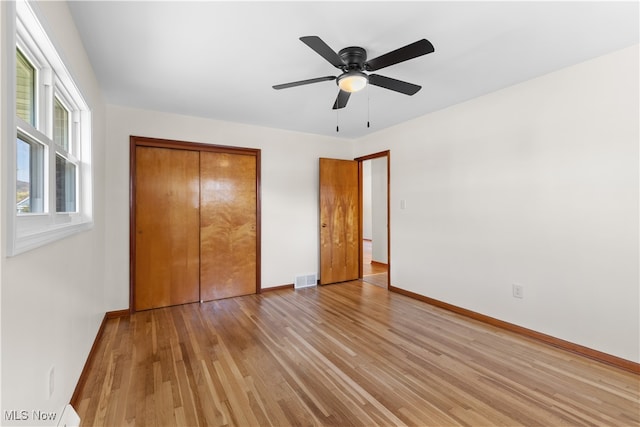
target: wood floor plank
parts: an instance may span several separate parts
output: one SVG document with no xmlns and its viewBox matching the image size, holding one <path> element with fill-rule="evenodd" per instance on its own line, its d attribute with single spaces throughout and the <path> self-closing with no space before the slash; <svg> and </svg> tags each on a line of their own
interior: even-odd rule
<svg viewBox="0 0 640 427">
<path fill-rule="evenodd" d="M 284 426 L 291 425 L 342 426 L 541 425 L 640 425 L 640 376 L 510 333 L 360 281 L 298 290 L 285 289 L 257 295 L 145 311 L 107 321 L 77 407 L 83 426 L 255 426 Z"/>
</svg>

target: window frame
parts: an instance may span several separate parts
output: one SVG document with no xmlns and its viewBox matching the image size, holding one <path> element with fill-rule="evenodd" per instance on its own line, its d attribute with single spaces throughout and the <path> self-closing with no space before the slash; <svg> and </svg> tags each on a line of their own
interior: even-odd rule
<svg viewBox="0 0 640 427">
<path fill-rule="evenodd" d="M 54 94 L 54 101 L 53 110 L 54 114 L 53 127 L 53 140 L 56 145 L 66 151 L 72 151 L 73 147 L 71 143 L 72 138 L 70 134 L 71 126 L 71 118 L 72 114 L 69 108 L 67 108 L 63 102 L 58 95 L 59 94 Z M 58 107 L 63 111 L 66 116 L 66 120 L 63 136 L 62 146 L 56 139 L 57 137 L 56 129 L 58 124 L 58 119 L 56 114 Z"/>
<path fill-rule="evenodd" d="M 10 55 L 4 65 L 7 78 L 7 93 L 3 106 L 6 132 L 1 136 L 5 141 L 3 152 L 6 182 L 3 214 L 6 218 L 7 242 L 7 255 L 12 256 L 53 242 L 93 227 L 92 167 L 91 154 L 91 112 L 82 94 L 61 58 L 38 14 L 37 5 L 24 0 L 7 3 L 6 32 L 2 35 L 6 48 L 19 49 L 35 69 L 35 117 L 33 126 L 17 116 L 16 95 L 17 55 Z M 44 212 L 32 213 L 19 213 L 16 205 L 17 179 L 17 138 L 44 145 L 44 190 Z M 75 211 L 57 212 L 56 200 L 56 160 L 59 156 L 75 166 Z M 68 149 L 55 143 L 54 130 L 54 112 L 56 99 L 68 111 Z"/>
<path fill-rule="evenodd" d="M 33 93 L 33 98 L 29 113 L 32 117 L 33 122 L 34 126 L 37 119 L 37 114 L 36 110 L 38 105 L 36 96 L 37 92 L 37 87 L 38 83 L 37 79 L 36 66 L 29 60 L 27 55 L 25 55 L 24 51 L 25 49 L 18 47 L 16 50 L 22 58 L 33 71 L 33 80 L 32 84 L 33 86 L 31 89 Z M 17 78 L 18 78 L 16 74 L 16 104 L 17 102 Z M 16 59 L 16 66 L 19 61 L 20 60 Z"/>
<path fill-rule="evenodd" d="M 56 214 L 79 214 L 79 208 L 80 181 L 81 167 L 81 149 L 79 128 L 80 124 L 80 110 L 76 105 L 72 98 L 67 94 L 65 89 L 56 81 L 54 81 L 53 106 L 52 114 L 54 114 L 56 101 L 66 110 L 68 115 L 67 120 L 67 148 L 56 143 L 55 138 L 55 116 L 52 120 L 52 148 L 54 152 L 52 155 L 53 159 L 51 160 L 56 166 L 56 156 L 60 156 L 68 162 L 74 165 L 76 173 L 75 176 L 75 209 L 72 211 L 59 211 L 55 209 Z M 57 169 L 54 173 L 57 180 Z M 57 195 L 54 190 L 54 195 L 57 201 Z M 56 182 L 52 187 L 58 187 Z"/>
<path fill-rule="evenodd" d="M 36 154 L 37 158 L 34 158 L 33 150 L 30 148 L 29 168 L 30 168 L 29 194 L 30 200 L 30 213 L 21 213 L 17 212 L 17 216 L 22 216 L 29 215 L 33 216 L 45 213 L 45 208 L 48 203 L 48 195 L 46 189 L 46 178 L 48 173 L 47 148 L 45 145 L 41 144 L 39 140 L 23 132 L 16 132 L 16 149 L 17 147 L 17 140 L 20 140 L 27 144 L 31 147 L 36 146 L 40 146 L 39 152 Z M 38 204 L 42 205 L 42 210 L 33 211 L 34 200 L 31 200 L 34 190 L 34 177 L 31 170 L 36 162 L 42 164 L 42 169 L 36 173 L 36 181 L 35 185 L 38 189 L 35 192 L 41 195 L 41 199 Z M 17 166 L 16 168 L 16 193 L 17 191 Z M 17 197 L 14 199 L 17 205 Z"/>
</svg>

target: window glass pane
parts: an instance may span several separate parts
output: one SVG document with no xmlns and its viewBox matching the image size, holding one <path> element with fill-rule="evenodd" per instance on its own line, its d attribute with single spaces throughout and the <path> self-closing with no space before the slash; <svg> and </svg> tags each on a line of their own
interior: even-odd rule
<svg viewBox="0 0 640 427">
<path fill-rule="evenodd" d="M 56 212 L 76 212 L 76 165 L 70 162 L 63 157 L 57 154 L 56 157 Z"/>
<path fill-rule="evenodd" d="M 44 212 L 44 147 L 40 144 L 27 141 L 17 137 L 17 144 L 16 199 L 17 213 L 39 213 Z"/>
<path fill-rule="evenodd" d="M 27 60 L 19 50 L 17 50 L 16 85 L 16 115 L 35 127 L 35 69 Z"/>
<path fill-rule="evenodd" d="M 69 151 L 69 137 L 68 139 L 69 131 L 69 114 L 67 110 L 57 99 L 55 99 L 54 108 L 54 139 L 55 143 L 61 147 L 66 151 Z"/>
</svg>

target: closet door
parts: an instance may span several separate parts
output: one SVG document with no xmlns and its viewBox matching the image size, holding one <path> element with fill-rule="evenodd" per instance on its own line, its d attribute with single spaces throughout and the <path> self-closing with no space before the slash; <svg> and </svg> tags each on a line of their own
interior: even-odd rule
<svg viewBox="0 0 640 427">
<path fill-rule="evenodd" d="M 200 156 L 200 275 L 201 299 L 204 301 L 256 293 L 257 281 L 256 273 L 257 253 L 257 163 L 256 156 L 250 155 L 201 151 Z"/>
<path fill-rule="evenodd" d="M 135 198 L 133 202 L 135 211 L 135 293 L 134 297 L 135 311 L 199 301 L 199 185 L 199 155 L 197 151 L 138 146 L 135 149 Z"/>
</svg>

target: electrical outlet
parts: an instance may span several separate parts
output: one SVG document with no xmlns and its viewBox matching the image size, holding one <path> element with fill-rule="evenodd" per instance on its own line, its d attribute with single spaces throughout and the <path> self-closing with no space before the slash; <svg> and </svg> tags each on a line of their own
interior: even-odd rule
<svg viewBox="0 0 640 427">
<path fill-rule="evenodd" d="M 514 298 L 518 298 L 522 299 L 524 296 L 524 289 L 523 285 L 516 284 L 512 284 L 512 288 L 513 296 Z"/>
</svg>

